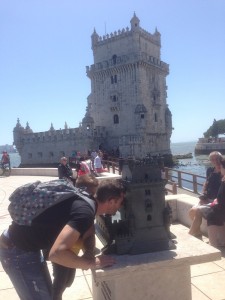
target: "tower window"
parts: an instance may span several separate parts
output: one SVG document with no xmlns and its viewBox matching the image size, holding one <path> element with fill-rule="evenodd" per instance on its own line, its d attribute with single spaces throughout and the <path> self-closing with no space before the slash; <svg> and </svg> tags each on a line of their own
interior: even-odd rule
<svg viewBox="0 0 225 300">
<path fill-rule="evenodd" d="M 65 156 L 65 152 L 64 151 L 60 151 L 60 157 L 64 157 Z"/>
<path fill-rule="evenodd" d="M 145 195 L 151 195 L 151 190 L 145 190 Z"/>
<path fill-rule="evenodd" d="M 111 84 L 115 83 L 114 82 L 114 76 L 111 76 Z"/>
<path fill-rule="evenodd" d="M 41 158 L 43 157 L 43 153 L 42 152 L 38 152 L 38 157 Z"/>
<path fill-rule="evenodd" d="M 119 122 L 119 118 L 117 114 L 113 116 L 113 118 L 114 124 L 118 124 Z"/>
<path fill-rule="evenodd" d="M 151 221 L 152 220 L 152 216 L 150 215 L 151 214 L 147 215 L 147 221 Z"/>
<path fill-rule="evenodd" d="M 111 84 L 117 83 L 117 75 L 113 75 L 115 76 L 111 76 Z"/>
<path fill-rule="evenodd" d="M 116 102 L 117 100 L 117 96 L 115 94 L 113 97 L 113 102 Z"/>
<path fill-rule="evenodd" d="M 159 121 L 158 120 L 157 114 L 155 112 L 154 117 L 155 122 Z"/>
<path fill-rule="evenodd" d="M 144 119 L 145 115 L 144 117 L 144 114 L 141 114 L 141 119 Z"/>
<path fill-rule="evenodd" d="M 113 64 L 115 65 L 117 61 L 117 56 L 115 55 L 112 56 Z"/>
</svg>

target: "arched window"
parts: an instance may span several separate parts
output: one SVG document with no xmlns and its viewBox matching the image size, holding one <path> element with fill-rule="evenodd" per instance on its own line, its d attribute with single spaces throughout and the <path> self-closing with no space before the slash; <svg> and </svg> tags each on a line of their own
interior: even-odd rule
<svg viewBox="0 0 225 300">
<path fill-rule="evenodd" d="M 119 118 L 117 114 L 116 114 L 113 116 L 114 124 L 118 124 L 119 122 Z"/>
<path fill-rule="evenodd" d="M 113 64 L 115 65 L 117 60 L 117 56 L 115 55 L 112 56 Z"/>
<path fill-rule="evenodd" d="M 111 76 L 111 84 L 115 83 L 114 82 L 114 78 L 115 77 Z"/>
</svg>

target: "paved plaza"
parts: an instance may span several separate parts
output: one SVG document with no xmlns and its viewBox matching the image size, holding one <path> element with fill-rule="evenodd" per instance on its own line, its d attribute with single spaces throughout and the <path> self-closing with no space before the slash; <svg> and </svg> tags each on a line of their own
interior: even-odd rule
<svg viewBox="0 0 225 300">
<path fill-rule="evenodd" d="M 225 251 L 222 251 L 222 260 L 191 266 L 192 297 L 193 300 L 225 300 L 225 290 L 224 286 L 225 278 Z M 11 220 L 7 208 L 9 203 L 8 198 L 11 193 L 19 186 L 29 182 L 33 182 L 37 180 L 44 181 L 56 179 L 52 177 L 42 176 L 12 176 L 8 177 L 0 177 L 0 233 L 10 224 Z M 67 289 L 63 296 L 63 300 L 83 300 L 92 299 L 92 287 L 91 270 L 87 271 L 77 270 L 75 281 L 71 287 Z M 12 284 L 0 265 L 0 299 L 15 300 L 19 299 L 14 289 Z M 51 264 L 49 263 L 50 273 L 51 271 Z M 207 242 L 206 237 L 203 242 Z M 165 300 L 163 299 L 154 299 L 157 300 Z M 96 247 L 100 247 L 99 243 Z M 123 300 L 121 299 L 114 299 L 117 300 Z M 164 299 L 166 300 L 166 294 Z M 145 300 L 151 300 L 150 298 Z"/>
</svg>

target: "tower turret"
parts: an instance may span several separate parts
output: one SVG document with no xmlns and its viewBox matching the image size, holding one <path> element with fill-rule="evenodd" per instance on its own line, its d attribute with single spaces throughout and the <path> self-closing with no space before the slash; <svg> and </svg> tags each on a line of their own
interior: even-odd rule
<svg viewBox="0 0 225 300">
<path fill-rule="evenodd" d="M 92 48 L 93 52 L 94 50 L 97 45 L 99 38 L 99 36 L 96 32 L 95 27 L 92 35 L 91 36 L 92 44 Z"/>
<path fill-rule="evenodd" d="M 19 153 L 21 154 L 21 150 L 23 146 L 24 135 L 25 131 L 24 127 L 21 126 L 19 118 L 17 119 L 17 123 L 15 127 L 14 126 L 13 134 L 14 140 L 14 144 L 16 147 Z"/>
<path fill-rule="evenodd" d="M 131 30 L 135 31 L 136 30 L 140 28 L 139 23 L 140 25 L 140 20 L 139 19 L 136 15 L 134 11 L 134 14 L 131 20 L 130 19 L 131 26 Z"/>
<path fill-rule="evenodd" d="M 32 133 L 33 132 L 29 125 L 28 121 L 26 124 L 25 133 Z"/>
</svg>

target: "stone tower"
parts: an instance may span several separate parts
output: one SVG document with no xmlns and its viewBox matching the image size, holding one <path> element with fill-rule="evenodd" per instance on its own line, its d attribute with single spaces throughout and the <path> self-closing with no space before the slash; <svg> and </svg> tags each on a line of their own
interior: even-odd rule
<svg viewBox="0 0 225 300">
<path fill-rule="evenodd" d="M 160 155 L 170 154 L 170 139 L 172 131 L 172 117 L 166 101 L 167 95 L 166 77 L 169 73 L 169 66 L 160 60 L 161 38 L 160 34 L 156 29 L 153 35 L 140 27 L 140 21 L 134 12 L 131 22 L 131 27 L 100 37 L 95 30 L 91 36 L 94 64 L 86 68 L 87 74 L 91 81 L 91 93 L 88 98 L 88 105 L 87 107 L 88 115 L 93 118 L 96 127 L 105 127 L 107 131 L 107 144 L 103 146 L 107 149 L 119 150 L 120 156 L 124 157 L 128 156 L 142 158 L 149 154 L 154 155 L 162 154 Z"/>
<path fill-rule="evenodd" d="M 64 129 L 55 129 L 52 123 L 49 130 L 42 132 L 33 132 L 28 123 L 26 127 L 21 126 L 19 119 L 13 131 L 14 137 L 14 143 L 20 153 L 22 166 L 40 165 L 44 166 L 55 164 L 59 162 L 60 157 L 65 156 L 71 157 L 77 152 L 87 154 L 88 150 L 99 149 L 105 150 L 110 154 L 115 154 L 125 158 L 144 158 L 148 156 L 162 155 L 171 162 L 170 139 L 172 131 L 172 117 L 166 101 L 167 95 L 166 77 L 169 73 L 169 66 L 160 60 L 161 36 L 156 29 L 153 35 L 140 27 L 140 21 L 134 13 L 130 22 L 131 27 L 100 37 L 95 29 L 91 37 L 94 64 L 86 68 L 87 74 L 91 81 L 91 92 L 87 99 L 87 110 L 78 128 L 71 128 L 65 123 Z"/>
</svg>

